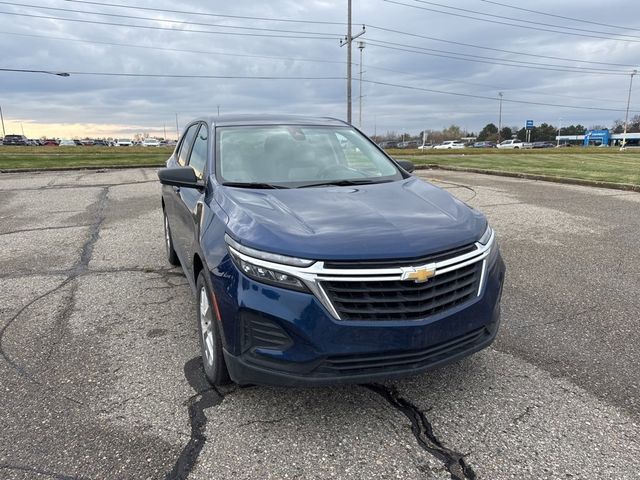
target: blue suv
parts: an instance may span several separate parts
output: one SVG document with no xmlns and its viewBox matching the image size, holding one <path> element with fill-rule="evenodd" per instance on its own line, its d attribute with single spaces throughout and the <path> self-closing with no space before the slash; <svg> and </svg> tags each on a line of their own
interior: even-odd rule
<svg viewBox="0 0 640 480">
<path fill-rule="evenodd" d="M 216 385 L 230 380 L 242 384 L 309 385 L 365 382 L 415 374 L 463 357 L 488 346 L 496 336 L 500 315 L 500 301 L 505 270 L 493 231 L 482 214 L 441 189 L 411 175 L 412 163 L 394 160 L 356 128 L 336 119 L 289 116 L 228 116 L 197 119 L 188 125 L 166 167 L 157 172 L 161 183 L 166 247 L 169 263 L 182 266 L 197 298 L 197 319 L 204 370 L 210 382 Z"/>
</svg>

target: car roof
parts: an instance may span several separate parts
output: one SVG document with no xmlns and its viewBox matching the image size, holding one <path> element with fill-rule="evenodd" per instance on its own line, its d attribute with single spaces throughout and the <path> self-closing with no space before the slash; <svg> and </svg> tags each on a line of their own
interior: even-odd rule
<svg viewBox="0 0 640 480">
<path fill-rule="evenodd" d="M 279 125 L 283 124 L 304 125 L 331 126 L 348 126 L 347 123 L 341 120 L 329 117 L 320 117 L 296 115 L 254 114 L 240 114 L 236 115 L 223 115 L 219 116 L 215 115 L 203 116 L 193 120 L 202 120 L 206 121 L 213 126 L 233 126 L 256 125 Z"/>
</svg>

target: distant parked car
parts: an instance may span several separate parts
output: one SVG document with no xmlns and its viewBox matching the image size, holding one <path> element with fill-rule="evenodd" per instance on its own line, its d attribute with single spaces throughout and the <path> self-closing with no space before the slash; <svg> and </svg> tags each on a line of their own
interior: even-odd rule
<svg viewBox="0 0 640 480">
<path fill-rule="evenodd" d="M 431 143 L 425 143 L 419 146 L 418 147 L 419 150 L 429 149 L 433 148 L 433 144 Z"/>
<path fill-rule="evenodd" d="M 449 140 L 450 141 L 445 141 L 441 144 L 435 146 L 434 149 L 461 149 L 465 148 L 465 144 L 463 142 L 459 141 Z"/>
<path fill-rule="evenodd" d="M 24 146 L 28 145 L 28 139 L 23 135 L 6 135 L 3 140 L 3 144 L 7 146 Z"/>
<path fill-rule="evenodd" d="M 533 142 L 532 147 L 532 148 L 536 149 L 541 148 L 553 148 L 557 145 L 555 143 L 547 141 L 541 141 L 537 142 Z"/>
<path fill-rule="evenodd" d="M 54 139 L 44 139 L 42 143 L 43 146 L 58 146 L 59 142 L 58 140 Z"/>
<path fill-rule="evenodd" d="M 417 149 L 418 145 L 419 144 L 415 141 L 405 141 L 398 143 L 398 144 L 397 148 L 404 149 Z"/>
<path fill-rule="evenodd" d="M 395 141 L 384 141 L 380 143 L 379 146 L 384 149 L 396 148 L 398 147 L 398 143 Z"/>
<path fill-rule="evenodd" d="M 93 145 L 96 146 L 109 146 L 109 143 L 105 140 L 99 139 L 95 139 Z"/>
<path fill-rule="evenodd" d="M 500 143 L 496 148 L 503 149 L 528 149 L 532 148 L 532 144 L 523 141 L 519 139 L 509 139 L 511 140 L 506 140 Z"/>
<path fill-rule="evenodd" d="M 495 142 L 487 141 L 480 141 L 482 142 L 477 142 L 473 143 L 472 147 L 475 148 L 495 148 L 496 146 Z"/>
<path fill-rule="evenodd" d="M 62 147 L 73 147 L 77 146 L 76 142 L 74 140 L 66 139 L 61 139 L 58 145 Z"/>
<path fill-rule="evenodd" d="M 114 142 L 114 146 L 118 147 L 119 146 L 131 146 L 133 143 L 131 139 L 115 139 Z"/>
<path fill-rule="evenodd" d="M 148 138 L 144 140 L 143 139 L 142 146 L 145 147 L 159 147 L 160 145 L 160 141 L 154 138 Z"/>
</svg>

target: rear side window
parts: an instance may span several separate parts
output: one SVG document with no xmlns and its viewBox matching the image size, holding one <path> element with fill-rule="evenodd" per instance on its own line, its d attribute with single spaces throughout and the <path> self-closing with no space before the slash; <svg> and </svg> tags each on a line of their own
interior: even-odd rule
<svg viewBox="0 0 640 480">
<path fill-rule="evenodd" d="M 197 130 L 200 124 L 195 124 L 190 126 L 183 136 L 183 137 L 178 155 L 178 163 L 182 166 L 186 166 L 190 149 Z"/>
<path fill-rule="evenodd" d="M 205 169 L 207 159 L 208 145 L 208 130 L 207 125 L 201 124 L 196 136 L 189 160 L 189 164 L 194 170 L 198 178 L 202 179 Z"/>
</svg>

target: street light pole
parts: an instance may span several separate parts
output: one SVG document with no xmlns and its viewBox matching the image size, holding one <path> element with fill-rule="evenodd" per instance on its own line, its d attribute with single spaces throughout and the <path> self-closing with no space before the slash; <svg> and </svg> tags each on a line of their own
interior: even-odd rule
<svg viewBox="0 0 640 480">
<path fill-rule="evenodd" d="M 628 95 L 625 118 L 623 137 L 622 144 L 620 150 L 624 150 L 626 147 L 626 137 L 627 133 L 628 115 L 629 111 L 631 94 L 632 90 L 633 77 L 637 74 L 637 70 L 635 68 L 630 75 L 630 79 Z"/>
<path fill-rule="evenodd" d="M 362 130 L 362 87 L 363 65 L 363 51 L 365 47 L 365 42 L 361 41 L 357 43 L 360 51 L 359 80 L 359 120 L 358 127 Z"/>
<path fill-rule="evenodd" d="M 559 121 L 558 130 L 557 147 L 559 147 L 560 143 L 561 127 L 562 119 L 560 116 Z"/>
<path fill-rule="evenodd" d="M 498 94 L 499 98 L 499 121 L 498 130 L 497 143 L 499 144 L 501 141 L 501 126 L 502 108 L 502 104 L 503 92 L 499 92 Z"/>
</svg>

